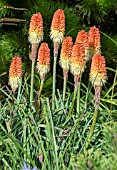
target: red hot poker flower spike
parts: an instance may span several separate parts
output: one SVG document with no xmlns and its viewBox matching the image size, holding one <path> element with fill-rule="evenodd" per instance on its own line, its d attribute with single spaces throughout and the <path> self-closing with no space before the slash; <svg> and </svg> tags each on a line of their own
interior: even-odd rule
<svg viewBox="0 0 117 170">
<path fill-rule="evenodd" d="M 32 15 L 30 23 L 29 34 L 29 40 L 31 44 L 33 44 L 38 45 L 43 39 L 43 21 L 41 13 L 40 12 L 36 14 L 34 14 Z"/>
<path fill-rule="evenodd" d="M 83 30 L 82 30 L 78 32 L 75 43 L 79 43 L 84 45 L 85 49 L 85 52 L 86 60 L 90 59 L 89 58 L 89 50 L 88 37 L 88 33 Z"/>
<path fill-rule="evenodd" d="M 21 83 L 22 79 L 22 62 L 20 57 L 18 56 L 14 56 L 16 57 L 13 57 L 10 67 L 9 72 L 9 84 L 14 92 L 15 92 L 18 87 Z"/>
<path fill-rule="evenodd" d="M 90 72 L 90 80 L 92 83 L 93 85 L 94 83 L 94 87 L 98 86 L 102 87 L 101 86 L 106 83 L 107 78 L 106 65 L 105 58 L 99 54 L 95 54 L 92 59 L 91 67 Z"/>
<path fill-rule="evenodd" d="M 37 66 L 36 66 L 39 73 L 41 77 L 45 76 L 45 74 L 47 74 L 49 72 L 50 68 L 50 50 L 47 43 L 43 42 L 40 46 L 38 53 Z"/>
<path fill-rule="evenodd" d="M 88 43 L 88 33 L 83 30 L 82 30 L 78 32 L 76 39 L 76 43 L 80 43 L 84 44 L 85 47 Z"/>
<path fill-rule="evenodd" d="M 65 37 L 62 44 L 62 47 L 60 55 L 60 61 L 59 62 L 61 66 L 63 69 L 63 70 L 67 70 L 68 72 L 69 68 L 69 63 L 70 65 L 69 61 L 72 53 L 73 42 L 72 41 L 72 37 L 68 36 L 69 37 Z"/>
<path fill-rule="evenodd" d="M 99 53 L 100 54 L 101 53 L 100 50 L 101 52 L 100 47 L 101 49 L 100 42 L 100 34 L 99 29 L 94 26 L 95 27 L 91 27 L 89 31 L 88 40 L 89 45 L 92 49 L 93 47 L 94 53 Z"/>
<path fill-rule="evenodd" d="M 70 59 L 70 68 L 71 72 L 74 76 L 79 75 L 81 75 L 84 71 L 86 64 L 85 53 L 85 49 L 83 45 L 83 44 L 76 43 L 73 45 L 72 54 L 72 55 Z"/>
<path fill-rule="evenodd" d="M 50 38 L 54 41 L 52 42 L 60 44 L 63 40 L 64 35 L 65 31 L 65 18 L 64 11 L 60 9 L 58 9 L 54 14 L 52 21 L 51 27 Z"/>
</svg>

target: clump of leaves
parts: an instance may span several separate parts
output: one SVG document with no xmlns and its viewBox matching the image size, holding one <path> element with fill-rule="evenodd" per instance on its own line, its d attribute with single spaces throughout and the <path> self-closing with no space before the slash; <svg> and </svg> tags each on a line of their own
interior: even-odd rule
<svg viewBox="0 0 117 170">
<path fill-rule="evenodd" d="M 99 23 L 103 21 L 103 18 L 106 14 L 104 10 L 97 0 L 92 0 L 86 1 L 88 0 L 83 0 L 83 2 L 82 0 L 80 4 L 79 2 L 76 6 L 76 7 L 79 11 L 79 12 L 83 18 L 84 19 L 88 22 L 89 25 L 92 19 L 93 21 L 94 19 Z"/>
<path fill-rule="evenodd" d="M 81 2 L 76 4 L 76 8 L 78 9 L 78 14 L 79 12 L 85 21 L 86 22 L 89 24 L 91 24 L 93 20 L 94 23 L 96 21 L 98 23 L 104 22 L 105 18 L 104 17 L 108 15 L 110 11 L 111 11 L 115 10 L 116 13 L 116 9 L 117 4 L 116 0 L 110 0 L 112 1 L 106 0 L 100 0 L 102 1 L 94 0 L 82 0 Z"/>
<path fill-rule="evenodd" d="M 90 169 L 98 170 L 102 169 L 105 170 L 109 169 L 116 170 L 117 168 L 117 163 L 116 165 L 117 159 L 117 127 L 117 123 L 112 120 L 112 121 L 107 123 L 103 125 L 103 127 L 102 131 L 103 137 L 100 141 L 100 145 L 96 147 L 98 147 L 94 152 L 93 149 L 89 150 L 87 155 L 82 154 L 80 153 L 76 155 L 71 154 L 70 164 L 70 168 L 73 169 L 77 169 L 81 170 Z"/>
</svg>

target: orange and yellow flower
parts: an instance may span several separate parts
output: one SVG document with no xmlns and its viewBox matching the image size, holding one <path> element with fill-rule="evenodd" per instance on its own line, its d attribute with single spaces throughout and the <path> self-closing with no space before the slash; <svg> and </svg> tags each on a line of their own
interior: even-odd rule
<svg viewBox="0 0 117 170">
<path fill-rule="evenodd" d="M 69 61 L 72 53 L 73 42 L 72 41 L 72 37 L 68 36 L 69 37 L 65 37 L 63 41 L 60 55 L 60 61 L 59 62 L 61 66 L 63 69 L 64 70 L 69 70 L 69 63 L 70 65 Z"/>
<path fill-rule="evenodd" d="M 90 72 L 90 80 L 94 86 L 94 88 L 97 86 L 101 86 L 99 87 L 103 86 L 104 83 L 105 85 L 107 78 L 106 63 L 105 58 L 99 54 L 95 54 L 92 59 L 91 67 Z"/>
<path fill-rule="evenodd" d="M 70 68 L 71 72 L 74 76 L 79 75 L 79 76 L 82 75 L 82 74 L 84 71 L 86 64 L 85 53 L 85 49 L 83 44 L 76 43 L 73 45 L 72 54 L 72 55 L 70 59 Z"/>
<path fill-rule="evenodd" d="M 15 92 L 18 87 L 21 83 L 22 79 L 22 62 L 20 57 L 18 56 L 14 56 L 11 63 L 9 71 L 9 84 L 14 92 Z"/>
<path fill-rule="evenodd" d="M 64 11 L 60 9 L 58 9 L 54 14 L 52 21 L 50 34 L 50 38 L 52 39 L 54 43 L 56 43 L 60 44 L 63 40 L 64 35 L 65 31 L 65 18 Z"/>
<path fill-rule="evenodd" d="M 45 74 L 47 74 L 50 70 L 50 50 L 47 43 L 43 42 L 40 46 L 38 53 L 37 65 L 36 66 L 38 73 L 39 71 L 40 77 L 45 76 Z"/>
<path fill-rule="evenodd" d="M 35 44 L 38 45 L 43 39 L 43 21 L 42 16 L 40 12 L 37 13 L 32 15 L 30 23 L 29 32 L 29 41 L 31 44 Z"/>
<path fill-rule="evenodd" d="M 99 29 L 94 26 L 90 28 L 88 37 L 88 41 L 89 45 L 94 51 L 94 53 L 99 53 L 100 55 L 101 51 L 100 38 L 100 34 Z"/>
</svg>

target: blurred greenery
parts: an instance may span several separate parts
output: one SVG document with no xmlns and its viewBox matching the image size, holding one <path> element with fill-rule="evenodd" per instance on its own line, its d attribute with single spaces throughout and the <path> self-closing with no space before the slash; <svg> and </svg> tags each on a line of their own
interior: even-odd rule
<svg viewBox="0 0 117 170">
<path fill-rule="evenodd" d="M 3 30 L 0 34 L 0 61 L 1 65 L 0 70 L 0 82 L 3 84 L 7 84 L 8 80 L 8 76 L 9 68 L 11 61 L 14 55 L 15 56 L 20 56 L 22 58 L 23 66 L 23 72 L 24 74 L 27 70 L 26 62 L 29 61 L 29 55 L 28 48 L 29 45 L 27 41 L 27 36 L 23 35 L 25 34 L 19 30 L 19 33 L 17 30 L 15 34 L 14 33 L 14 29 L 13 31 L 9 30 L 7 30 L 5 34 Z M 3 73 L 7 73 L 5 74 L 4 74 Z M 2 76 L 2 74 L 4 75 Z M 4 76 L 4 80 L 3 78 Z"/>
</svg>

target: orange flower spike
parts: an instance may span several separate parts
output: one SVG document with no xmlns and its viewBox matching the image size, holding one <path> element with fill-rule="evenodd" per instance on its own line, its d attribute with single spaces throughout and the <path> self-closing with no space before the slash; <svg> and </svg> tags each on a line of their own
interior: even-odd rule
<svg viewBox="0 0 117 170">
<path fill-rule="evenodd" d="M 73 42 L 72 41 L 72 37 L 68 36 L 69 37 L 65 37 L 63 41 L 60 55 L 60 61 L 59 62 L 61 66 L 63 69 L 63 70 L 67 70 L 68 72 L 69 68 L 69 60 L 71 56 L 72 52 Z"/>
<path fill-rule="evenodd" d="M 60 9 L 58 9 L 54 14 L 52 21 L 51 28 L 50 37 L 53 41 L 55 43 L 60 44 L 63 40 L 64 35 L 65 31 L 65 18 L 64 11 Z"/>
<path fill-rule="evenodd" d="M 95 28 L 95 42 L 94 46 L 95 50 L 95 53 L 99 53 L 100 55 L 100 47 L 101 49 L 100 40 L 100 33 L 98 28 Z"/>
<path fill-rule="evenodd" d="M 90 57 L 89 54 L 89 50 L 88 37 L 88 33 L 83 30 L 82 30 L 78 32 L 75 43 L 79 43 L 84 45 L 85 49 L 86 62 Z"/>
<path fill-rule="evenodd" d="M 32 44 L 38 45 L 43 39 L 43 21 L 41 13 L 40 12 L 36 14 L 34 14 L 32 15 L 30 23 L 29 32 L 29 42 Z"/>
<path fill-rule="evenodd" d="M 84 71 L 86 64 L 85 53 L 85 49 L 83 45 L 84 44 L 75 43 L 72 50 L 72 55 L 70 59 L 70 68 L 71 72 L 74 76 L 79 75 L 81 75 Z"/>
<path fill-rule="evenodd" d="M 50 50 L 47 43 L 43 42 L 40 46 L 38 53 L 37 66 L 36 66 L 41 78 L 45 76 L 45 74 L 47 74 L 50 70 Z"/>
<path fill-rule="evenodd" d="M 18 56 L 14 56 L 16 57 L 13 57 L 10 67 L 9 72 L 9 84 L 14 92 L 15 92 L 18 87 L 21 83 L 22 79 L 22 62 L 20 57 Z"/>
<path fill-rule="evenodd" d="M 95 35 L 95 27 L 91 27 L 89 31 L 88 40 L 89 45 L 92 47 L 94 47 L 95 41 L 94 39 Z"/>
<path fill-rule="evenodd" d="M 83 46 L 87 45 L 88 41 L 88 33 L 83 30 L 82 30 L 78 32 L 76 39 L 76 43 L 81 43 L 85 45 Z"/>
<path fill-rule="evenodd" d="M 90 72 L 90 80 L 94 86 L 95 89 L 96 86 L 100 86 L 100 87 L 104 84 L 106 83 L 107 78 L 106 65 L 105 58 L 99 54 L 95 54 L 92 59 L 91 67 Z"/>
<path fill-rule="evenodd" d="M 88 40 L 88 42 L 91 48 L 92 46 L 94 49 L 94 53 L 100 53 L 100 34 L 99 29 L 94 26 L 95 27 L 91 27 L 89 31 Z"/>
</svg>

